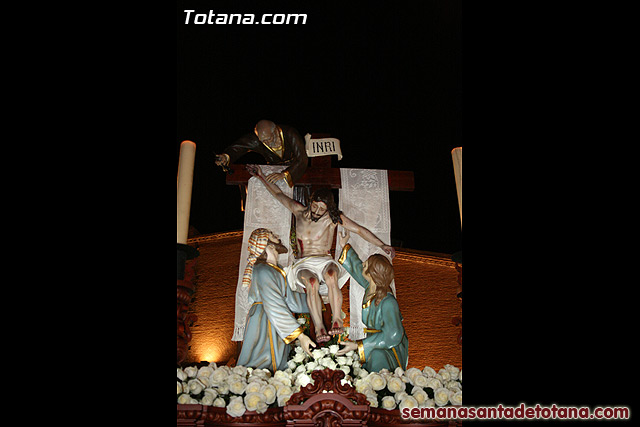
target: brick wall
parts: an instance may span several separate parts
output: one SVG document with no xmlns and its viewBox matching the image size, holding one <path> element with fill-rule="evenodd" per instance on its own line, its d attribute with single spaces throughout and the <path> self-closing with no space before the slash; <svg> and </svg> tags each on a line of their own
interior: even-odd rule
<svg viewBox="0 0 640 427">
<path fill-rule="evenodd" d="M 462 348 L 456 341 L 461 326 L 454 326 L 451 321 L 452 317 L 461 315 L 460 302 L 456 296 L 458 286 L 455 265 L 448 256 L 398 249 L 394 264 L 397 297 L 404 320 L 404 325 L 409 341 L 409 367 L 423 368 L 426 364 L 437 370 L 448 363 L 462 368 Z M 206 360 L 222 363 L 236 356 L 237 343 L 232 341 L 235 305 L 235 295 L 242 238 L 242 232 L 229 232 L 209 235 L 189 239 L 188 243 L 198 248 L 200 255 L 197 259 L 196 276 L 196 291 L 189 310 L 198 316 L 198 320 L 191 328 L 193 336 L 185 364 Z M 344 300 L 343 311 L 349 315 L 348 284 L 342 288 Z M 345 326 L 350 322 L 347 316 Z"/>
</svg>

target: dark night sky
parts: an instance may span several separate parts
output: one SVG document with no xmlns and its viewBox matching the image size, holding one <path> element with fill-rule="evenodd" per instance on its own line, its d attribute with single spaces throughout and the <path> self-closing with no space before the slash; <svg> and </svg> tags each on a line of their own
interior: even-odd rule
<svg viewBox="0 0 640 427">
<path fill-rule="evenodd" d="M 197 145 L 190 223 L 202 234 L 243 228 L 238 186 L 226 186 L 223 172 L 213 164 L 213 157 L 264 118 L 293 126 L 301 133 L 328 133 L 341 140 L 343 161 L 332 160 L 333 167 L 345 167 L 408 170 L 415 172 L 415 192 L 391 192 L 391 237 L 396 243 L 409 248 L 450 254 L 462 249 L 460 221 L 450 149 L 462 145 L 462 32 L 461 1 L 384 3 L 369 2 L 347 7 L 342 3 L 305 4 L 301 2 L 256 3 L 206 2 L 179 2 L 177 8 L 177 113 L 176 156 L 181 140 L 193 140 Z M 185 24 L 185 9 L 193 9 L 197 13 L 253 13 L 260 17 L 262 13 L 307 13 L 306 25 L 207 25 Z M 261 161 L 260 157 L 251 154 L 238 161 L 242 163 Z"/>
</svg>

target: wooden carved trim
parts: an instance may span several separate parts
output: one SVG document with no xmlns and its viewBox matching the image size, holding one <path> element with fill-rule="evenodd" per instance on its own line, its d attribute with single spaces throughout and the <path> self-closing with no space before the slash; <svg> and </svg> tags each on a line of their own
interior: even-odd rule
<svg viewBox="0 0 640 427">
<path fill-rule="evenodd" d="M 260 414 L 254 411 L 247 411 L 240 417 L 233 417 L 226 413 L 226 408 L 221 408 L 196 404 L 177 404 L 177 426 L 194 426 L 198 425 L 213 426 L 248 426 L 285 427 L 285 422 L 283 415 L 282 407 L 270 408 L 265 412 Z"/>
<path fill-rule="evenodd" d="M 288 425 L 303 426 L 340 426 L 344 425 L 357 426 L 365 426 L 369 411 L 369 404 L 365 395 L 357 392 L 349 383 L 340 384 L 345 375 L 343 371 L 339 370 L 324 369 L 313 371 L 312 376 L 314 383 L 304 387 L 298 392 L 293 394 L 284 408 L 284 417 Z"/>
<path fill-rule="evenodd" d="M 356 389 L 348 383 L 341 384 L 341 380 L 344 379 L 345 373 L 341 370 L 333 370 L 327 368 L 313 371 L 311 376 L 314 381 L 306 386 L 301 388 L 299 392 L 293 394 L 286 405 L 299 405 L 306 400 L 317 394 L 326 394 L 322 391 L 331 391 L 335 394 L 343 396 L 359 405 L 364 405 L 368 404 L 367 398 L 364 394 L 356 392 Z"/>
</svg>

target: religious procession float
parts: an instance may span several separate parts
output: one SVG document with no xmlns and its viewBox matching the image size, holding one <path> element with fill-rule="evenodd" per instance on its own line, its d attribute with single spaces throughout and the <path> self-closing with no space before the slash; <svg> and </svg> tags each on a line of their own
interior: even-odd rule
<svg viewBox="0 0 640 427">
<path fill-rule="evenodd" d="M 193 260 L 201 254 L 187 243 L 189 213 L 195 144 L 189 140 L 181 144 L 178 178 L 178 324 L 177 425 L 315 425 L 385 426 L 398 425 L 460 425 L 446 409 L 462 405 L 462 368 L 446 363 L 439 367 L 409 365 L 409 343 L 396 293 L 394 265 L 395 249 L 390 245 L 388 192 L 403 181 L 401 172 L 360 169 L 340 169 L 331 174 L 319 161 L 308 166 L 308 157 L 341 155 L 338 139 L 308 134 L 303 140 L 295 129 L 264 120 L 215 158 L 216 164 L 246 186 L 243 201 L 245 216 L 235 297 L 235 320 L 231 340 L 238 342 L 238 356 L 224 363 L 206 362 L 184 363 L 192 336 L 190 328 L 197 316 L 188 308 L 196 290 Z M 234 165 L 234 161 L 249 150 L 261 153 L 268 165 Z M 342 288 L 348 282 L 349 326 L 344 323 Z M 340 188 L 339 204 L 335 200 L 330 188 Z M 461 175 L 461 156 L 457 166 L 454 152 L 454 165 Z"/>
</svg>

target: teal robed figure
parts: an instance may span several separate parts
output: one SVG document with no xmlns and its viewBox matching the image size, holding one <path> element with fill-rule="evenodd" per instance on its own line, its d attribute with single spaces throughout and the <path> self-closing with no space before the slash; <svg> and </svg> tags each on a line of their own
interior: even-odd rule
<svg viewBox="0 0 640 427">
<path fill-rule="evenodd" d="M 309 346 L 316 347 L 315 343 L 303 333 L 303 327 L 299 325 L 293 313 L 309 312 L 304 294 L 293 292 L 288 286 L 283 269 L 277 265 L 277 254 L 287 252 L 278 237 L 266 229 L 255 229 L 248 241 L 250 254 L 245 274 L 250 287 L 249 292 L 249 301 L 252 305 L 248 313 L 242 348 L 236 364 L 254 368 L 265 368 L 274 371 L 287 369 L 287 361 L 290 350 L 290 343 L 297 339 L 306 353 L 310 355 Z"/>
<path fill-rule="evenodd" d="M 360 341 L 343 343 L 344 347 L 337 354 L 343 354 L 351 350 L 358 351 L 363 368 L 370 372 L 377 372 L 384 368 L 393 371 L 399 366 L 406 371 L 408 360 L 408 341 L 402 322 L 402 318 L 397 300 L 391 291 L 390 284 L 394 277 L 393 267 L 387 258 L 379 254 L 372 255 L 363 263 L 351 245 L 343 243 L 343 249 L 339 261 L 352 277 L 351 286 L 361 286 L 366 290 L 362 303 L 362 318 L 367 336 Z"/>
</svg>

